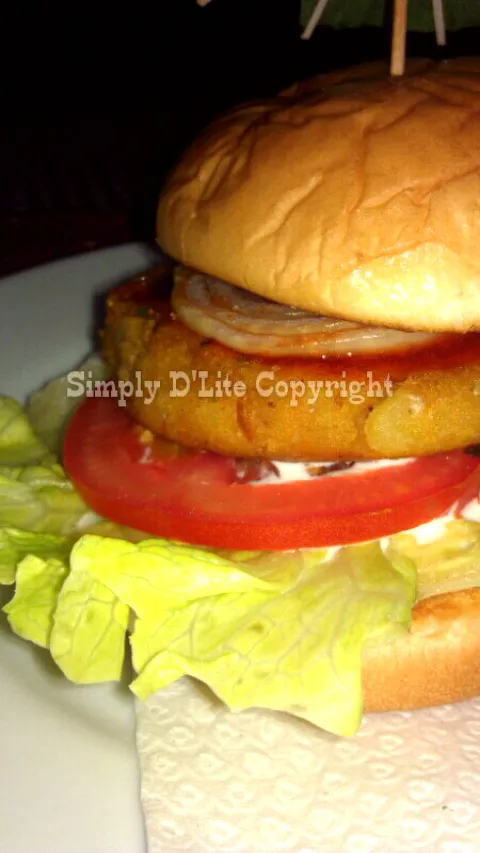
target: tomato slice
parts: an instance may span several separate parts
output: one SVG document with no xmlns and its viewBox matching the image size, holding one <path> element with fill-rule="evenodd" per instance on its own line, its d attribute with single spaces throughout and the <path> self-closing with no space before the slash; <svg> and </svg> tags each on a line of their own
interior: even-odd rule
<svg viewBox="0 0 480 853">
<path fill-rule="evenodd" d="M 458 500 L 478 486 L 480 460 L 461 451 L 420 458 L 399 466 L 391 466 L 340 476 L 321 476 L 308 481 L 262 485 L 235 482 L 235 460 L 208 452 L 189 452 L 176 458 L 154 456 L 149 460 L 134 423 L 113 398 L 88 398 L 77 410 L 70 423 L 64 446 L 64 464 L 69 475 L 86 502 L 95 512 L 116 522 L 159 536 L 211 547 L 256 550 L 280 550 L 337 545 L 377 538 L 414 527 L 446 512 Z"/>
</svg>

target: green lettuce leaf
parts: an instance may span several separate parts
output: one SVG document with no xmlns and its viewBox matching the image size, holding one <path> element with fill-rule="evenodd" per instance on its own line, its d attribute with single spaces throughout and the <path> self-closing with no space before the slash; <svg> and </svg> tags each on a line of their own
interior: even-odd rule
<svg viewBox="0 0 480 853">
<path fill-rule="evenodd" d="M 0 396 L 0 585 L 10 585 L 14 583 L 18 565 L 27 555 L 64 560 L 68 558 L 74 541 L 72 537 L 81 535 L 81 527 L 98 519 L 88 509 L 45 444 L 38 439 L 22 407 L 16 401 Z"/>
<path fill-rule="evenodd" d="M 130 611 L 136 617 L 131 638 L 134 666 L 139 674 L 131 687 L 142 699 L 186 673 L 201 679 L 234 710 L 256 706 L 287 711 L 337 733 L 350 734 L 357 729 L 361 715 L 361 654 L 365 642 L 375 636 L 387 640 L 408 628 L 415 594 L 415 570 L 408 559 L 386 559 L 378 544 L 344 548 L 326 562 L 324 552 L 299 552 L 280 554 L 254 554 L 241 561 L 164 540 L 146 540 L 137 544 L 85 534 L 74 546 L 70 560 L 70 568 L 57 599 L 49 643 L 51 654 L 67 676 L 78 683 L 119 678 Z"/>
<path fill-rule="evenodd" d="M 40 534 L 15 528 L 5 527 L 0 529 L 0 584 L 10 585 L 14 583 L 18 571 L 17 567 L 23 558 L 28 555 L 32 555 L 45 558 L 54 557 L 60 560 L 67 560 L 73 544 L 70 537 L 47 534 Z"/>
<path fill-rule="evenodd" d="M 60 591 L 54 615 L 50 641 L 50 651 L 53 658 L 68 678 L 77 683 L 95 683 L 120 679 L 124 660 L 126 632 L 129 620 L 129 608 L 107 587 L 74 565 Z"/>
<path fill-rule="evenodd" d="M 67 535 L 74 531 L 87 514 L 93 517 L 60 466 L 44 443 L 38 439 L 23 409 L 17 402 L 6 397 L 0 397 L 0 530 L 5 527 L 44 534 Z M 0 545 L 5 550 L 5 535 Z M 33 547 L 30 553 L 37 554 Z"/>
<path fill-rule="evenodd" d="M 52 558 L 47 560 L 34 556 L 28 556 L 20 562 L 17 569 L 15 594 L 11 601 L 4 607 L 10 626 L 20 636 L 45 648 L 49 646 L 54 616 L 63 582 L 68 573 L 68 567 L 60 560 Z"/>
<path fill-rule="evenodd" d="M 0 526 L 14 527 L 38 533 L 50 533 L 58 535 L 67 535 L 77 530 L 79 524 L 89 511 L 69 480 L 60 465 L 33 465 L 21 468 L 8 468 L 4 466 L 0 468 Z"/>
<path fill-rule="evenodd" d="M 49 649 L 54 660 L 69 679 L 77 683 L 90 683 L 119 680 L 123 666 L 126 632 L 128 627 L 129 609 L 110 589 L 76 566 L 74 570 L 69 569 L 68 563 L 53 558 L 46 560 L 33 556 L 28 556 L 20 562 L 17 569 L 15 594 L 9 603 L 3 608 L 12 629 L 21 637 Z"/>
<path fill-rule="evenodd" d="M 8 397 L 0 397 L 0 466 L 23 466 L 38 463 L 48 455 L 48 449 L 45 444 L 38 439 L 24 411 L 18 402 Z"/>
<path fill-rule="evenodd" d="M 417 595 L 419 599 L 480 585 L 480 525 L 475 522 L 454 519 L 447 524 L 443 536 L 433 541 L 419 544 L 413 535 L 407 533 L 397 534 L 390 539 L 388 551 L 391 557 L 400 554 L 413 561 L 417 569 L 418 581 Z"/>
<path fill-rule="evenodd" d="M 131 639 L 135 669 L 140 672 L 131 689 L 142 699 L 185 674 L 201 679 L 234 711 L 255 707 L 260 707 L 289 712 L 337 734 L 350 735 L 358 729 L 362 715 L 361 660 L 364 644 L 373 637 L 382 640 L 391 639 L 409 626 L 415 595 L 415 571 L 412 562 L 399 559 L 391 562 L 383 554 L 378 543 L 341 549 L 332 559 L 304 565 L 293 582 L 282 588 L 274 585 L 269 589 L 253 589 L 190 602 L 181 608 L 166 607 L 163 611 L 151 612 L 137 622 Z"/>
<path fill-rule="evenodd" d="M 88 535 L 79 540 L 72 552 L 71 562 L 73 570 L 87 573 L 107 586 L 122 600 L 129 604 L 138 616 L 147 616 L 167 607 L 183 608 L 187 602 L 220 596 L 233 590 L 240 592 L 269 588 L 269 583 L 243 571 L 233 561 L 228 561 L 215 553 L 161 539 L 147 539 L 137 544 L 120 540 Z"/>
<path fill-rule="evenodd" d="M 432 570 L 439 592 L 449 573 L 467 573 L 469 585 L 479 584 L 480 527 L 474 523 L 457 521 L 449 524 L 444 539 L 419 546 L 409 533 L 392 537 L 387 547 L 374 543 L 345 547 L 332 554 L 318 550 L 287 552 L 216 552 L 158 539 L 134 542 L 91 534 L 82 535 L 73 547 L 68 564 L 58 558 L 25 557 L 17 568 L 16 593 L 6 610 L 12 628 L 23 637 L 46 647 L 67 677 L 78 684 L 120 679 L 123 666 L 126 634 L 130 631 L 134 667 L 137 675 L 131 687 L 137 696 L 145 698 L 186 674 L 202 680 L 234 711 L 256 706 L 288 712 L 340 735 L 354 734 L 361 719 L 361 652 L 368 641 L 387 642 L 408 629 L 416 596 L 416 567 L 421 591 L 431 583 Z M 442 552 L 450 567 L 442 579 Z"/>
</svg>

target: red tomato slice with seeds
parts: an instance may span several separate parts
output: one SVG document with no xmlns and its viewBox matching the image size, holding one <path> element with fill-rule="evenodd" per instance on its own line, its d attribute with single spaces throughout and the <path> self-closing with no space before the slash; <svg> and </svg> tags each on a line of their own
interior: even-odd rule
<svg viewBox="0 0 480 853">
<path fill-rule="evenodd" d="M 113 521 L 157 536 L 209 547 L 254 550 L 282 550 L 339 545 L 379 538 L 417 526 L 445 513 L 461 498 L 478 490 L 480 460 L 459 450 L 357 473 L 353 470 L 340 476 L 323 475 L 310 480 L 272 484 L 236 482 L 236 463 L 234 459 L 203 451 L 188 451 L 177 458 L 149 452 L 140 440 L 138 428 L 114 398 L 89 398 L 81 405 L 71 420 L 64 445 L 64 462 L 66 470 L 85 501 L 95 512 Z"/>
</svg>

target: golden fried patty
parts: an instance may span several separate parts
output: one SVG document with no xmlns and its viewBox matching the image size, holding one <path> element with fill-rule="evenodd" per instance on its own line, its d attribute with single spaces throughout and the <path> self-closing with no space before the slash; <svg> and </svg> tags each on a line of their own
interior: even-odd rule
<svg viewBox="0 0 480 853">
<path fill-rule="evenodd" d="M 243 355 L 186 328 L 171 311 L 166 285 L 167 267 L 113 290 L 107 301 L 107 320 L 102 335 L 104 355 L 118 380 L 133 382 L 134 393 L 126 402 L 132 417 L 148 429 L 188 447 L 202 448 L 233 456 L 302 460 L 400 457 L 430 454 L 480 443 L 480 334 L 452 335 L 433 348 L 386 358 L 323 360 L 271 359 Z"/>
</svg>

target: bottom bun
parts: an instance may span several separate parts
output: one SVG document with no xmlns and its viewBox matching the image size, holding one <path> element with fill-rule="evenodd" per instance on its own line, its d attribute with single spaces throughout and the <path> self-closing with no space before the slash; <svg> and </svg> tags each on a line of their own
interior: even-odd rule
<svg viewBox="0 0 480 853">
<path fill-rule="evenodd" d="M 365 650 L 363 661 L 363 686 L 365 711 L 381 711 L 404 710 L 448 704 L 471 698 L 480 694 L 480 589 L 472 588 L 456 592 L 439 595 L 420 601 L 414 609 L 411 633 L 407 636 L 383 645 L 369 645 Z"/>
</svg>

